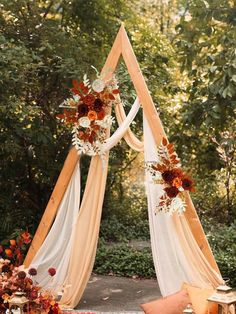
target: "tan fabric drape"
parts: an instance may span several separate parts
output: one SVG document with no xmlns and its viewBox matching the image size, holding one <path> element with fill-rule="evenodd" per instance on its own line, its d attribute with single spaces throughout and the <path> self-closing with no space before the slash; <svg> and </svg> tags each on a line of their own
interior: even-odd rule
<svg viewBox="0 0 236 314">
<path fill-rule="evenodd" d="M 202 287 L 206 286 L 216 288 L 220 285 L 224 283 L 222 278 L 219 273 L 216 272 L 211 266 L 198 246 L 184 215 L 180 216 L 174 213 L 173 218 L 174 224 L 176 229 L 176 233 L 179 239 L 181 246 L 186 257 L 191 267 L 196 270 L 194 271 L 195 275 L 201 277 L 201 282 Z M 200 283 L 200 278 L 199 281 Z"/>
<path fill-rule="evenodd" d="M 90 276 L 93 266 L 96 252 L 102 208 L 106 182 L 107 174 L 108 154 L 107 152 L 105 160 L 103 163 L 100 157 L 96 156 L 92 158 L 88 175 L 82 203 L 80 209 L 80 210 L 74 230 L 75 234 L 73 235 L 74 241 L 72 244 L 72 248 L 68 273 L 68 276 L 65 283 L 65 291 L 60 302 L 63 306 L 72 308 L 77 305 L 82 295 Z"/>
<path fill-rule="evenodd" d="M 100 224 L 103 201 L 107 176 L 109 152 L 107 152 L 103 162 L 99 156 L 92 157 L 82 202 L 74 230 L 72 247 L 68 272 L 68 275 L 64 284 L 65 288 L 65 291 L 60 302 L 64 307 L 74 308 L 78 303 L 83 293 L 92 271 L 95 258 Z M 131 138 L 131 143 L 133 138 L 134 140 L 132 146 L 140 149 L 140 144 L 133 134 Z M 129 123 L 131 122 L 137 111 L 130 109 L 134 113 L 128 117 Z M 113 142 L 110 146 L 112 147 L 117 144 L 119 138 L 114 138 Z M 125 112 L 120 119 L 121 124 L 126 118 Z M 134 105 L 135 105 L 138 111 L 139 103 L 137 99 Z M 122 135 L 126 136 L 127 132 L 121 132 Z M 128 127 L 122 126 L 123 131 Z"/>
</svg>

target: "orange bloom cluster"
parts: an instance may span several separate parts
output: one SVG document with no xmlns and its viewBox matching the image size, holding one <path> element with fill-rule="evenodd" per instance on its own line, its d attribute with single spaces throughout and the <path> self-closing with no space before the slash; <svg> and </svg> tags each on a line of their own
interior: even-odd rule
<svg viewBox="0 0 236 314">
<path fill-rule="evenodd" d="M 164 190 L 169 198 L 175 198 L 177 195 L 185 190 L 190 191 L 194 191 L 194 183 L 190 176 L 184 173 L 180 166 L 179 167 L 180 162 L 178 158 L 176 153 L 175 153 L 173 144 L 168 144 L 167 139 L 163 138 L 162 143 L 163 147 L 166 147 L 165 152 L 160 155 L 161 162 L 157 164 L 152 166 L 153 172 L 157 171 L 161 174 L 163 182 L 166 186 Z"/>
<path fill-rule="evenodd" d="M 10 239 L 8 245 L 1 245 L 0 248 L 0 256 L 4 257 L 10 260 L 13 265 L 17 266 L 21 265 L 23 262 L 26 251 L 31 241 L 31 236 L 29 232 L 25 231 L 25 232 L 19 234 L 14 238 L 16 239 Z"/>
<path fill-rule="evenodd" d="M 105 85 L 100 92 L 95 91 L 93 88 L 89 88 L 84 82 L 79 82 L 76 80 L 72 81 L 73 86 L 71 89 L 72 93 L 76 96 L 74 99 L 69 100 L 69 104 L 72 108 L 66 109 L 65 108 L 62 114 L 57 115 L 58 118 L 62 120 L 67 124 L 73 124 L 78 123 L 79 119 L 83 117 L 87 117 L 89 119 L 90 123 L 89 127 L 80 127 L 78 135 L 79 139 L 92 143 L 97 137 L 99 131 L 101 127 L 94 122 L 97 120 L 103 120 L 111 104 L 115 100 L 115 96 L 119 93 L 119 89 L 112 89 Z M 78 96 L 78 101 L 73 100 Z"/>
</svg>

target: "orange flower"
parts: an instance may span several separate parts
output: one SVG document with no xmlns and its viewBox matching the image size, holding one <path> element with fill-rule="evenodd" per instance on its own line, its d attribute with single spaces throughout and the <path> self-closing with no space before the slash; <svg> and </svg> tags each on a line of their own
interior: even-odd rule
<svg viewBox="0 0 236 314">
<path fill-rule="evenodd" d="M 10 249 L 5 249 L 5 252 L 8 257 L 11 257 L 12 255 L 12 250 Z"/>
<path fill-rule="evenodd" d="M 10 241 L 10 245 L 13 246 L 17 245 L 16 244 L 16 240 L 12 239 Z"/>
<path fill-rule="evenodd" d="M 25 232 L 21 234 L 21 236 L 23 239 L 25 244 L 29 244 L 31 241 L 31 236 L 29 232 L 25 231 Z"/>
<path fill-rule="evenodd" d="M 89 119 L 93 121 L 97 119 L 97 113 L 95 111 L 91 110 L 87 113 L 89 114 L 87 115 Z"/>
<path fill-rule="evenodd" d="M 172 186 L 176 187 L 177 188 L 181 187 L 182 185 L 182 180 L 180 178 L 176 177 L 177 178 L 174 178 L 172 182 Z"/>
<path fill-rule="evenodd" d="M 4 301 L 4 303 L 7 303 L 9 301 L 10 297 L 11 296 L 6 293 L 5 293 L 1 296 Z"/>
</svg>

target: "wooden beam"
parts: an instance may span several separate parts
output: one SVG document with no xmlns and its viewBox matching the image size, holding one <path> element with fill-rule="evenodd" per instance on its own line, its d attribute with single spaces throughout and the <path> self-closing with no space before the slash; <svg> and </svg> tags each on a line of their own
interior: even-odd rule
<svg viewBox="0 0 236 314">
<path fill-rule="evenodd" d="M 120 30 L 122 33 L 122 54 L 129 73 L 134 85 L 136 91 L 141 103 L 147 119 L 152 131 L 157 146 L 159 146 L 163 137 L 166 137 L 165 130 L 164 132 L 163 126 L 156 109 L 142 73 L 133 50 L 126 32 L 124 26 L 122 25 Z M 185 213 L 186 218 L 193 234 L 200 248 L 208 261 L 213 268 L 219 273 L 219 270 L 212 252 L 197 214 L 193 204 L 190 197 L 188 193 L 186 193 L 187 203 L 187 209 Z"/>
<path fill-rule="evenodd" d="M 44 241 L 50 229 L 60 204 L 73 173 L 74 169 L 79 157 L 75 148 L 72 148 L 69 153 L 67 157 L 54 189 L 48 203 L 39 225 L 37 229 L 30 247 L 26 257 L 24 261 L 24 266 L 28 267 L 39 249 Z"/>
<path fill-rule="evenodd" d="M 57 212 L 59 206 L 66 190 L 78 159 L 78 155 L 76 149 L 72 148 L 69 153 L 63 167 L 54 189 L 41 220 L 39 225 L 37 229 L 30 247 L 26 257 L 24 261 L 24 266 L 28 267 L 44 241 L 50 229 Z M 106 61 L 101 73 L 108 80 L 112 75 L 116 68 L 121 54 L 121 29 L 117 35 Z"/>
<path fill-rule="evenodd" d="M 134 85 L 136 91 L 142 105 L 153 134 L 156 144 L 159 145 L 163 137 L 166 137 L 161 121 L 151 97 L 137 60 L 123 25 L 122 24 L 101 73 L 106 78 L 110 78 L 117 66 L 119 59 L 122 54 L 129 73 Z M 24 263 L 28 267 L 30 263 L 43 242 L 51 226 L 57 211 L 78 159 L 78 155 L 74 147 L 70 152 L 66 160 L 53 192 L 37 230 Z M 194 236 L 200 248 L 211 265 L 215 270 L 219 272 L 219 270 L 205 235 L 200 221 L 190 197 L 188 193 L 186 193 L 187 203 L 188 208 L 185 215 Z"/>
<path fill-rule="evenodd" d="M 121 44 L 122 28 L 120 28 L 120 30 L 118 32 L 112 47 L 107 58 L 105 63 L 102 69 L 101 74 L 102 77 L 105 77 L 105 79 L 109 79 L 111 77 L 115 70 L 117 66 L 119 59 L 121 55 Z"/>
</svg>

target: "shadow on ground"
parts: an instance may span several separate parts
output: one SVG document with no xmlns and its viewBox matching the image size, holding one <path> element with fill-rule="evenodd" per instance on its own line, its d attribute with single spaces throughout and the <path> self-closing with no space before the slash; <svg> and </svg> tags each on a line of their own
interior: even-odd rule
<svg viewBox="0 0 236 314">
<path fill-rule="evenodd" d="M 92 275 L 81 300 L 79 304 L 76 309 L 95 311 L 107 312 L 124 311 L 141 311 L 140 306 L 140 304 L 162 297 L 156 280 L 152 279 L 136 279 L 112 276 L 108 276 Z"/>
</svg>

